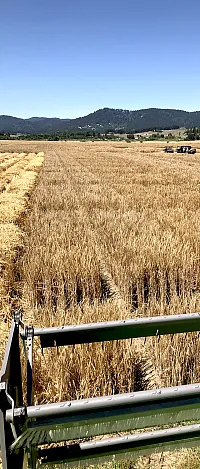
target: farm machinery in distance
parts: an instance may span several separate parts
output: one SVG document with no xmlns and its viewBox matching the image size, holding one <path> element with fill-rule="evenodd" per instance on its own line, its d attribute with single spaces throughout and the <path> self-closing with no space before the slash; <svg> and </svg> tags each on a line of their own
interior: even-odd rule
<svg viewBox="0 0 200 469">
<path fill-rule="evenodd" d="M 180 153 L 195 154 L 196 152 L 196 148 L 193 147 L 189 145 L 185 145 L 177 147 L 176 152 L 176 153 Z M 174 151 L 173 147 L 168 146 L 164 148 L 164 152 L 169 153 L 174 153 Z"/>
</svg>

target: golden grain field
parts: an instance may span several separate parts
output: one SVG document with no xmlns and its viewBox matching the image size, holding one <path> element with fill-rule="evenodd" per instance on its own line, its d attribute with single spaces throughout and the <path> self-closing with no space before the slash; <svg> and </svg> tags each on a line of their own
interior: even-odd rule
<svg viewBox="0 0 200 469">
<path fill-rule="evenodd" d="M 38 327 L 129 318 L 148 315 L 174 314 L 199 311 L 200 297 L 200 143 L 194 143 L 198 150 L 196 155 L 165 154 L 162 150 L 164 144 L 159 142 L 142 143 L 100 142 L 14 142 L 17 155 L 42 151 L 47 155 L 30 202 L 30 209 L 23 221 L 24 241 L 24 251 L 15 264 L 15 279 L 11 275 L 14 302 L 24 309 L 24 321 Z M 200 380 L 199 365 L 199 354 L 200 350 L 198 333 L 191 333 L 186 336 L 181 334 L 172 337 L 148 338 L 145 343 L 141 339 L 101 344 L 80 345 L 60 349 L 58 356 L 56 350 L 46 350 L 43 357 L 36 340 L 34 363 L 35 402 L 42 403 L 144 389 L 151 387 L 185 384 Z M 176 456 L 173 461 L 164 457 L 164 461 L 157 458 L 146 464 L 143 460 L 139 467 L 179 467 Z M 0 149 L 5 154 L 13 149 L 13 142 L 1 142 Z M 13 154 L 13 161 L 18 157 Z"/>
</svg>

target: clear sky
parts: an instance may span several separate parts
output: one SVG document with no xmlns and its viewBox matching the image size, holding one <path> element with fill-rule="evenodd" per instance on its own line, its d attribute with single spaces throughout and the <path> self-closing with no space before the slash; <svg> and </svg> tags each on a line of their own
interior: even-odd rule
<svg viewBox="0 0 200 469">
<path fill-rule="evenodd" d="M 153 107 L 174 108 L 189 110 L 200 110 L 200 0 L 168 0 L 164 2 L 157 0 L 27 0 L 2 0 L 0 10 L 0 113 L 21 117 L 42 116 L 68 118 L 78 117 L 103 107 L 134 109 Z"/>
</svg>

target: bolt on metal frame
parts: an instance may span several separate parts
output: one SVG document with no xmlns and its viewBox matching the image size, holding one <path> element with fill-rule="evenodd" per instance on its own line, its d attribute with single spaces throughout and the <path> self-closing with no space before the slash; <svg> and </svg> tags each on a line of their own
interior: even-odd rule
<svg viewBox="0 0 200 469">
<path fill-rule="evenodd" d="M 190 385 L 87 399 L 34 406 L 32 396 L 32 354 L 34 337 L 40 337 L 41 348 L 124 339 L 140 337 L 156 336 L 186 332 L 200 331 L 200 313 L 169 316 L 131 319 L 131 320 L 86 324 L 40 329 L 24 325 L 20 314 L 16 314 L 11 327 L 8 343 L 0 375 L 0 439 L 2 455 L 3 469 L 10 469 L 14 467 L 21 469 L 27 467 L 34 469 L 40 466 L 46 467 L 54 462 L 74 466 L 89 463 L 90 460 L 99 462 L 108 459 L 115 454 L 115 458 L 132 454 L 131 457 L 153 451 L 157 448 L 168 449 L 175 446 L 194 446 L 199 443 L 200 435 L 200 425 L 193 425 L 136 434 L 119 438 L 112 438 L 42 450 L 38 447 L 45 443 L 60 442 L 72 439 L 84 438 L 122 431 L 125 432 L 141 428 L 179 423 L 185 421 L 200 420 L 200 383 Z M 19 331 L 20 327 L 27 361 L 27 405 L 24 405 L 19 344 Z M 14 450 L 9 451 L 12 443 Z"/>
</svg>

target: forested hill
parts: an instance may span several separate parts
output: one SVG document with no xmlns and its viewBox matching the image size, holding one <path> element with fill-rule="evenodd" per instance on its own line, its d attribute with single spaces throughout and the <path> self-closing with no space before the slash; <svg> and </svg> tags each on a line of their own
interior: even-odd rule
<svg viewBox="0 0 200 469">
<path fill-rule="evenodd" d="M 144 109 L 133 111 L 118 109 L 105 108 L 96 111 L 86 116 L 74 119 L 44 118 L 46 117 L 33 117 L 28 119 L 24 119 L 3 115 L 0 116 L 0 133 L 9 133 L 13 134 L 17 133 L 30 134 L 49 134 L 57 132 L 80 131 L 89 131 L 93 130 L 98 132 L 117 131 L 131 132 L 152 129 L 168 129 L 182 127 L 190 128 L 193 127 L 200 127 L 200 111 L 190 112 L 172 109 L 160 109 L 156 108 Z"/>
</svg>

